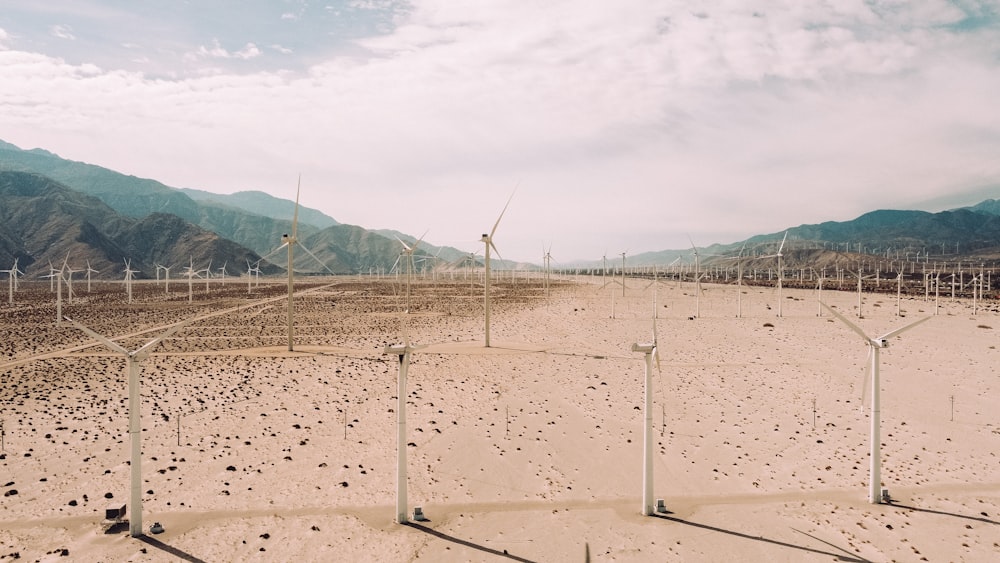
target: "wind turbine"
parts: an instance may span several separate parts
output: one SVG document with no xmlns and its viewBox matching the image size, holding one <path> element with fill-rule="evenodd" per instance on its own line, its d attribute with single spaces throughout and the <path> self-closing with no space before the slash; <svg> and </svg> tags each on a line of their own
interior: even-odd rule
<svg viewBox="0 0 1000 563">
<path fill-rule="evenodd" d="M 69 299 L 69 303 L 72 304 L 74 295 L 72 287 L 72 274 L 80 270 L 73 269 L 68 265 L 68 261 L 69 253 L 64 260 L 63 269 L 67 274 L 66 278 L 67 286 L 67 294 Z"/>
<path fill-rule="evenodd" d="M 778 278 L 777 283 L 777 316 L 782 317 L 782 298 L 783 272 L 782 259 L 783 255 L 782 251 L 787 238 L 787 232 L 786 230 L 778 250 L 774 255 L 766 256 L 764 258 L 776 257 L 777 259 Z"/>
<path fill-rule="evenodd" d="M 427 231 L 414 243 L 412 247 L 407 244 L 397 236 L 396 239 L 402 245 L 404 250 L 397 259 L 397 264 L 401 258 L 406 266 L 405 291 L 405 298 L 406 312 L 410 312 L 410 304 L 411 286 L 414 267 L 414 253 L 427 232 Z"/>
<path fill-rule="evenodd" d="M 627 250 L 621 253 L 622 257 L 622 282 L 621 280 L 622 288 L 622 294 L 625 298 L 625 272 L 626 256 Z"/>
<path fill-rule="evenodd" d="M 261 260 L 259 260 L 252 266 L 248 258 L 247 263 L 248 271 L 247 269 L 248 281 L 248 294 L 250 294 L 252 288 L 251 284 L 251 280 L 255 280 L 257 286 L 259 286 L 259 279 L 260 269 L 259 265 Z"/>
<path fill-rule="evenodd" d="M 219 268 L 219 273 L 222 281 L 222 285 L 225 286 L 226 267 L 229 261 L 225 261 L 222 267 Z"/>
<path fill-rule="evenodd" d="M 297 236 L 297 221 L 299 205 L 299 199 L 301 183 L 301 174 L 298 180 L 291 235 L 287 234 L 282 235 L 283 244 L 274 251 L 280 250 L 283 247 L 287 247 L 287 266 L 288 280 L 287 289 L 288 293 L 287 312 L 287 339 L 288 351 L 294 351 L 294 337 L 293 316 L 294 306 L 293 299 L 294 285 L 293 250 L 294 246 L 299 243 Z M 330 271 L 328 267 L 324 264 L 311 252 L 303 246 L 302 249 L 325 268 Z"/>
<path fill-rule="evenodd" d="M 87 260 L 87 267 L 85 271 L 87 276 L 87 292 L 90 293 L 91 291 L 91 273 L 100 273 L 91 267 L 89 260 Z"/>
<path fill-rule="evenodd" d="M 490 347 L 490 323 L 491 301 L 490 292 L 491 280 L 490 269 L 491 265 L 490 256 L 490 252 L 491 248 L 499 253 L 494 244 L 493 238 L 497 228 L 509 204 L 513 197 L 514 193 L 513 191 L 489 234 L 482 234 L 481 241 L 485 244 L 484 265 L 484 300 L 485 322 L 485 347 Z"/>
<path fill-rule="evenodd" d="M 212 275 L 211 267 L 212 261 L 211 258 L 206 268 L 198 271 L 199 274 L 204 272 L 205 286 L 205 292 L 208 293 L 209 291 L 209 281 Z"/>
<path fill-rule="evenodd" d="M 292 265 L 295 243 L 298 243 L 299 217 L 299 193 L 302 188 L 302 175 L 299 175 L 299 179 L 298 183 L 295 187 L 295 210 L 292 214 L 292 235 L 281 234 L 282 246 L 288 246 L 288 351 L 292 352 L 295 347 L 293 343 L 295 329 L 292 320 L 292 313 L 295 307 L 292 301 L 292 295 L 295 289 L 294 284 L 295 280 L 294 275 L 294 269 Z"/>
<path fill-rule="evenodd" d="M 659 356 L 657 348 L 656 321 L 654 313 L 652 321 L 653 343 L 644 344 L 634 343 L 631 348 L 633 352 L 640 352 L 644 354 L 645 365 L 644 396 L 643 456 L 642 515 L 651 516 L 655 511 L 653 495 L 653 453 L 652 444 L 653 440 L 652 421 L 653 412 L 652 397 L 652 364 L 654 356 L 659 370 Z"/>
<path fill-rule="evenodd" d="M 832 314 L 865 340 L 870 349 L 871 362 L 869 368 L 871 382 L 870 433 L 870 466 L 869 503 L 879 504 L 881 500 L 880 455 L 880 383 L 879 379 L 880 357 L 881 350 L 887 347 L 889 339 L 930 319 L 930 315 L 878 337 L 871 337 L 845 317 L 824 303 L 823 306 Z"/>
<path fill-rule="evenodd" d="M 859 269 L 857 273 L 851 272 L 851 274 L 856 276 L 858 281 L 857 284 L 857 289 L 858 301 L 857 307 L 858 311 L 857 314 L 858 318 L 863 318 L 862 311 L 862 284 L 863 280 L 873 277 L 872 275 L 864 276 L 863 277 L 861 267 L 859 264 Z"/>
<path fill-rule="evenodd" d="M 53 277 L 56 281 L 56 291 L 57 295 L 56 306 L 56 326 L 61 326 L 62 314 L 62 290 L 63 270 L 61 269 L 57 270 L 50 264 L 50 274 L 43 277 L 49 277 L 51 286 Z"/>
<path fill-rule="evenodd" d="M 190 320 L 175 324 L 155 338 L 136 350 L 130 351 L 109 339 L 89 329 L 73 319 L 66 316 L 66 320 L 85 333 L 114 351 L 121 353 L 125 356 L 127 367 L 129 395 L 129 421 L 128 426 L 130 438 L 130 500 L 132 515 L 129 519 L 129 530 L 132 537 L 143 535 L 142 526 L 141 485 L 141 427 L 140 404 L 140 381 L 141 363 L 147 358 L 154 347 L 188 323 Z"/>
<path fill-rule="evenodd" d="M 743 268 L 742 270 L 743 262 L 743 254 L 746 247 L 746 243 L 745 241 L 737 257 L 733 257 L 729 259 L 735 259 L 737 263 L 737 318 L 742 318 L 742 290 Z"/>
<path fill-rule="evenodd" d="M 184 272 L 183 270 L 182 275 L 186 276 L 188 281 L 189 295 L 189 303 L 193 302 L 193 279 L 197 274 L 193 267 L 193 256 L 189 258 L 189 266 L 185 267 Z"/>
<path fill-rule="evenodd" d="M 415 346 L 410 343 L 405 326 L 405 317 L 401 316 L 400 321 L 403 334 L 403 344 L 385 346 L 383 353 L 387 355 L 397 355 L 399 360 L 399 367 L 397 385 L 397 483 L 396 508 L 396 516 L 395 521 L 400 524 L 404 524 L 408 521 L 407 512 L 407 466 L 406 413 L 407 403 L 406 380 L 411 353 L 426 346 Z"/>
<path fill-rule="evenodd" d="M 696 310 L 695 317 L 700 317 L 700 297 L 702 292 L 701 287 L 701 280 L 703 276 L 700 271 L 700 255 L 690 236 L 688 236 L 692 249 L 692 253 L 695 258 L 695 282 L 696 304 Z"/>
<path fill-rule="evenodd" d="M 132 302 L 132 282 L 134 275 L 137 271 L 131 269 L 130 260 L 128 259 L 124 259 L 125 264 L 125 268 L 124 273 L 125 274 L 124 281 L 126 288 L 127 296 L 127 300 L 130 305 Z"/>
<path fill-rule="evenodd" d="M 13 297 L 16 284 L 16 278 L 20 271 L 18 268 L 18 258 L 16 258 L 11 268 L 7 270 L 0 270 L 0 272 L 8 273 L 9 297 L 9 303 L 13 304 Z"/>
</svg>

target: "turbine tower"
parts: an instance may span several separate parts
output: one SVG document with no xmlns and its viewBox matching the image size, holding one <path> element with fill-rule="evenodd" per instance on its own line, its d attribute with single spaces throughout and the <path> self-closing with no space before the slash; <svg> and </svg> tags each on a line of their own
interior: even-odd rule
<svg viewBox="0 0 1000 563">
<path fill-rule="evenodd" d="M 653 323 L 653 343 L 643 344 L 636 343 L 632 345 L 632 351 L 643 353 L 645 362 L 644 399 L 643 454 L 642 515 L 649 516 L 653 514 L 655 510 L 653 495 L 653 451 L 652 444 L 653 440 L 652 421 L 652 372 L 653 358 L 656 358 L 657 366 L 659 366 L 659 357 L 657 349 L 657 343 L 655 319 L 654 314 Z"/>
<path fill-rule="evenodd" d="M 292 224 L 292 231 L 291 235 L 285 234 L 282 236 L 283 246 L 287 246 L 287 271 L 288 275 L 287 290 L 288 295 L 287 310 L 287 343 L 288 351 L 293 351 L 294 347 L 293 342 L 294 335 L 293 320 L 293 293 L 294 289 L 293 284 L 294 280 L 293 275 L 293 248 L 297 241 L 297 220 L 299 199 L 301 182 L 301 174 L 298 180 L 295 205 Z"/>
<path fill-rule="evenodd" d="M 129 519 L 129 528 L 131 537 L 142 536 L 141 478 L 141 428 L 140 405 L 140 379 L 141 363 L 147 358 L 154 347 L 191 321 L 177 323 L 161 334 L 138 349 L 131 351 L 95 332 L 66 316 L 66 320 L 85 333 L 114 351 L 121 353 L 125 356 L 127 367 L 129 395 L 129 421 L 128 426 L 130 438 L 130 502 L 132 515 Z"/>
<path fill-rule="evenodd" d="M 497 250 L 493 242 L 493 238 L 497 228 L 514 194 L 512 193 L 492 229 L 489 234 L 482 234 L 481 241 L 485 244 L 484 265 L 484 299 L 485 321 L 485 347 L 490 347 L 490 322 L 491 302 L 490 295 L 491 279 L 490 269 L 491 265 L 490 258 L 490 249 Z"/>
<path fill-rule="evenodd" d="M 407 524 L 407 458 L 406 425 L 406 404 L 407 399 L 406 380 L 411 353 L 426 346 L 413 346 L 410 342 L 404 327 L 403 334 L 403 344 L 386 346 L 383 353 L 387 355 L 397 355 L 399 360 L 399 367 L 397 385 L 397 471 L 396 522 L 400 524 Z M 405 319 L 401 317 L 401 326 L 405 326 Z"/>
</svg>

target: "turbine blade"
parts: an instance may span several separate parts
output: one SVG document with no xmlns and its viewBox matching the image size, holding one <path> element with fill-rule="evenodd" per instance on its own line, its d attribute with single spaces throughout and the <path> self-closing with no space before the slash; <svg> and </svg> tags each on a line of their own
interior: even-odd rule
<svg viewBox="0 0 1000 563">
<path fill-rule="evenodd" d="M 515 190 L 511 194 L 506 203 L 502 211 L 492 229 L 489 237 L 492 240 L 494 234 L 501 220 L 513 197 L 516 192 L 517 188 L 515 186 Z"/>
<path fill-rule="evenodd" d="M 871 359 L 873 352 L 873 348 L 869 347 L 868 353 L 866 357 L 865 368 L 864 372 L 865 374 L 862 387 L 861 400 L 862 410 L 866 406 L 868 399 L 868 391 L 870 384 L 872 374 L 871 371 Z"/>
<path fill-rule="evenodd" d="M 100 342 L 113 350 L 127 355 L 129 352 L 122 346 L 95 332 L 67 316 L 63 316 L 64 319 L 89 336 Z"/>
<path fill-rule="evenodd" d="M 394 237 L 400 242 L 400 243 L 404 248 L 406 251 L 410 251 L 411 249 L 409 245 L 397 236 Z"/>
<path fill-rule="evenodd" d="M 841 314 L 830 307 L 826 303 L 820 302 L 822 306 L 834 316 L 840 320 L 855 332 L 861 336 L 865 341 L 870 343 L 871 339 L 864 331 Z"/>
<path fill-rule="evenodd" d="M 778 250 L 777 254 L 780 255 L 783 249 L 784 245 L 786 241 L 788 232 L 786 231 L 784 234 L 783 238 Z"/>
<path fill-rule="evenodd" d="M 145 358 L 151 350 L 154 347 L 164 339 L 170 336 L 194 320 L 193 318 L 175 324 L 146 344 L 141 347 L 135 352 L 134 356 L 140 359 Z"/>
<path fill-rule="evenodd" d="M 897 336 L 901 333 L 914 327 L 932 318 L 931 316 L 927 316 L 916 321 L 901 328 L 896 329 L 885 334 L 880 338 L 884 339 L 888 339 L 892 337 Z"/>
<path fill-rule="evenodd" d="M 422 240 L 425 238 L 426 234 L 430 231 L 427 229 L 414 244 L 413 248 L 414 252 Z"/>
<path fill-rule="evenodd" d="M 297 235 L 297 220 L 299 204 L 299 200 L 301 181 L 301 174 L 299 174 L 297 186 L 296 198 L 294 210 L 293 214 L 292 231 L 292 239 L 295 239 Z"/>
<path fill-rule="evenodd" d="M 300 245 L 300 248 L 303 250 L 332 275 L 337 275 L 333 271 L 314 254 L 306 247 L 304 245 Z"/>
</svg>

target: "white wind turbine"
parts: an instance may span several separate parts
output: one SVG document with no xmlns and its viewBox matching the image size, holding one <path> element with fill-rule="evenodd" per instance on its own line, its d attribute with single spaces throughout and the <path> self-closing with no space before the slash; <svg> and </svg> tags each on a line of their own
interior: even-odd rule
<svg viewBox="0 0 1000 563">
<path fill-rule="evenodd" d="M 297 187 L 291 234 L 282 234 L 282 245 L 267 255 L 269 256 L 287 246 L 287 271 L 288 275 L 287 290 L 287 343 L 288 351 L 294 351 L 294 331 L 293 320 L 294 304 L 293 300 L 294 284 L 294 246 L 300 244 L 297 238 L 297 227 L 300 189 L 301 185 L 301 176 L 299 176 Z M 304 246 L 300 245 L 303 250 L 327 270 L 333 273 L 329 268 Z"/>
<path fill-rule="evenodd" d="M 16 279 L 18 274 L 22 274 L 18 268 L 18 258 L 16 258 L 11 268 L 7 270 L 0 270 L 0 272 L 8 274 L 9 298 L 8 302 L 12 304 L 14 301 L 14 292 L 16 288 Z"/>
<path fill-rule="evenodd" d="M 869 503 L 877 504 L 881 502 L 880 452 L 880 382 L 879 378 L 880 358 L 880 351 L 887 347 L 889 339 L 930 319 L 928 316 L 878 337 L 871 337 L 845 317 L 824 303 L 824 307 L 853 331 L 862 337 L 870 348 L 871 363 L 868 369 L 871 382 L 870 393 L 871 397 L 870 416 L 870 468 Z"/>
<path fill-rule="evenodd" d="M 68 264 L 69 253 L 64 260 L 63 269 L 66 274 L 67 290 L 67 294 L 70 304 L 74 303 L 73 302 L 74 294 L 72 287 L 72 274 L 80 270 L 72 269 Z"/>
<path fill-rule="evenodd" d="M 405 305 L 407 314 L 410 310 L 411 284 L 412 283 L 413 271 L 415 266 L 414 257 L 414 253 L 422 240 L 426 236 L 427 232 L 426 230 L 422 236 L 414 243 L 412 247 L 397 236 L 396 239 L 402 245 L 403 249 L 402 253 L 397 258 L 397 265 L 401 259 L 406 267 L 405 288 Z"/>
<path fill-rule="evenodd" d="M 127 301 L 130 305 L 132 302 L 132 283 L 134 276 L 137 271 L 131 269 L 131 263 L 129 259 L 125 259 L 125 270 L 123 270 L 124 274 L 124 282 L 126 287 L 127 297 Z"/>
<path fill-rule="evenodd" d="M 497 228 L 514 194 L 512 193 L 500 214 L 489 234 L 482 234 L 481 241 L 485 244 L 484 265 L 484 299 L 485 321 L 485 347 L 490 347 L 490 323 L 491 301 L 490 291 L 491 281 L 490 266 L 491 268 L 490 254 L 491 248 L 499 253 L 494 244 L 493 238 Z"/>
<path fill-rule="evenodd" d="M 763 257 L 766 258 L 776 257 L 777 259 L 778 278 L 777 283 L 777 316 L 782 317 L 782 297 L 783 275 L 783 270 L 782 259 L 783 255 L 782 251 L 787 238 L 787 232 L 786 230 L 778 250 L 775 254 Z"/>
<path fill-rule="evenodd" d="M 56 326 L 61 326 L 62 316 L 62 290 L 63 270 L 61 269 L 57 270 L 50 264 L 50 274 L 46 276 L 42 276 L 50 279 L 50 286 L 54 277 L 56 284 L 56 291 L 57 295 L 56 306 Z"/>
<path fill-rule="evenodd" d="M 170 271 L 173 266 L 164 266 L 156 263 L 157 281 L 158 285 L 160 280 L 159 275 L 160 271 L 163 270 L 165 275 L 164 279 L 165 293 L 169 295 L 169 289 Z"/>
<path fill-rule="evenodd" d="M 188 282 L 189 294 L 189 303 L 193 302 L 193 279 L 197 274 L 193 267 L 193 255 L 189 259 L 189 266 L 185 267 L 184 271 L 182 273 L 183 276 L 187 277 Z"/>
<path fill-rule="evenodd" d="M 746 247 L 746 243 L 745 241 L 737 257 L 731 257 L 730 259 L 736 260 L 737 264 L 737 318 L 742 318 L 742 294 L 743 264 L 743 255 Z"/>
<path fill-rule="evenodd" d="M 89 260 L 87 260 L 87 267 L 85 271 L 87 276 L 87 292 L 90 293 L 91 291 L 91 273 L 100 273 L 91 267 Z"/>
<path fill-rule="evenodd" d="M 701 287 L 701 280 L 703 276 L 700 271 L 700 254 L 689 234 L 688 236 L 692 249 L 692 253 L 695 258 L 695 282 L 696 304 L 696 310 L 695 317 L 700 317 L 700 297 L 702 292 Z"/>
<path fill-rule="evenodd" d="M 406 417 L 407 402 L 406 379 L 412 351 L 426 347 L 412 345 L 409 340 L 405 323 L 405 317 L 400 315 L 400 325 L 402 329 L 403 344 L 385 346 L 383 354 L 398 356 L 399 364 L 397 387 L 397 469 L 396 522 L 403 525 L 408 521 L 407 512 L 407 462 Z"/>
<path fill-rule="evenodd" d="M 857 273 L 849 272 L 857 278 L 857 314 L 858 318 L 863 318 L 862 309 L 862 296 L 863 280 L 871 278 L 873 275 L 862 276 L 862 270 L 859 263 L 859 268 Z"/>
<path fill-rule="evenodd" d="M 109 339 L 93 331 L 74 320 L 66 317 L 69 322 L 85 333 L 114 351 L 121 353 L 125 356 L 127 367 L 129 398 L 129 420 L 128 427 L 130 438 L 130 502 L 132 515 L 129 519 L 129 528 L 131 537 L 142 536 L 141 475 L 141 427 L 140 404 L 140 381 L 141 363 L 147 358 L 154 347 L 191 321 L 177 323 L 155 338 L 136 350 L 130 351 Z"/>
<path fill-rule="evenodd" d="M 225 286 L 226 268 L 228 261 L 224 261 L 224 262 L 223 266 L 219 268 L 219 275 L 221 278 L 222 285 Z"/>
<path fill-rule="evenodd" d="M 652 398 L 653 394 L 652 387 L 652 364 L 654 356 L 659 369 L 659 356 L 657 348 L 657 337 L 655 313 L 652 320 L 652 330 L 653 342 L 646 344 L 634 343 L 631 348 L 633 352 L 640 352 L 644 354 L 645 366 L 644 391 L 643 459 L 642 509 L 641 513 L 645 516 L 653 515 L 655 509 L 653 495 L 653 450 L 652 446 L 653 438 L 652 421 L 653 411 Z"/>
<path fill-rule="evenodd" d="M 259 279 L 260 269 L 259 265 L 261 260 L 258 260 L 255 265 L 251 265 L 249 259 L 246 259 L 247 264 L 248 288 L 248 294 L 252 293 L 252 281 L 256 279 L 256 285 L 259 286 Z"/>
<path fill-rule="evenodd" d="M 210 259 L 206 268 L 198 271 L 197 273 L 200 274 L 204 273 L 205 285 L 205 292 L 208 293 L 209 291 L 209 281 L 212 276 L 212 272 L 211 268 L 212 260 Z"/>
</svg>

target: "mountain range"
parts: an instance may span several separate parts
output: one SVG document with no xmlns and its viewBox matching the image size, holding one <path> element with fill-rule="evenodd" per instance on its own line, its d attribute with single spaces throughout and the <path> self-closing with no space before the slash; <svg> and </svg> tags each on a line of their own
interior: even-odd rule
<svg viewBox="0 0 1000 563">
<path fill-rule="evenodd" d="M 215 271 L 225 263 L 228 275 L 246 271 L 247 263 L 261 261 L 262 273 L 284 272 L 284 251 L 276 252 L 283 234 L 291 232 L 296 203 L 253 190 L 223 195 L 198 190 L 172 188 L 154 180 L 134 177 L 89 164 L 67 160 L 43 149 L 24 150 L 0 140 L 0 267 L 6 268 L 16 257 L 29 278 L 45 275 L 69 256 L 72 267 L 78 268 L 87 262 L 104 277 L 120 277 L 126 259 L 145 277 L 154 277 L 157 264 L 203 269 L 211 261 Z M 924 256 L 937 260 L 1000 259 L 1000 201 L 989 199 L 974 206 L 935 213 L 920 211 L 876 210 L 849 221 L 802 225 L 732 243 L 697 247 L 703 263 L 739 255 L 761 258 L 774 255 L 787 235 L 783 256 L 790 268 L 798 262 L 821 263 L 843 255 L 870 254 L 905 257 Z M 298 241 L 316 257 L 297 251 L 294 269 L 301 273 L 366 273 L 372 270 L 389 271 L 398 261 L 403 241 L 412 246 L 418 238 L 392 230 L 371 230 L 341 223 L 318 210 L 298 206 Z M 451 247 L 436 247 L 422 241 L 416 253 L 417 267 L 455 265 L 468 260 L 470 254 Z M 643 253 L 625 257 L 628 266 L 650 265 L 692 260 L 692 248 Z M 609 258 L 560 267 L 620 266 L 620 254 Z M 500 268 L 534 268 L 538 266 L 505 262 Z"/>
</svg>

